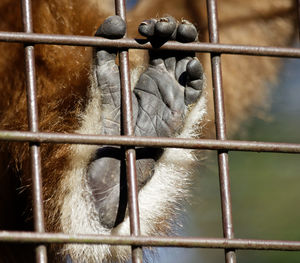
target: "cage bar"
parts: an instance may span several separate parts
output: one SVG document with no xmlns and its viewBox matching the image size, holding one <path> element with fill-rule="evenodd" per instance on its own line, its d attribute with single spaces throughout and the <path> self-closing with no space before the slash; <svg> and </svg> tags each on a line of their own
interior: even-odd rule
<svg viewBox="0 0 300 263">
<path fill-rule="evenodd" d="M 228 155 L 228 151 L 224 150 L 218 150 L 219 181 L 220 186 L 222 214 L 223 232 L 224 237 L 230 239 L 234 238 L 233 222 L 232 215 L 232 208 L 230 186 Z M 222 83 L 221 54 L 217 53 L 211 53 L 212 80 L 214 99 L 216 134 L 216 138 L 220 140 L 226 140 L 227 135 L 226 134 L 225 111 L 223 90 Z M 207 0 L 208 25 L 209 27 L 209 37 L 211 43 L 219 43 L 218 19 L 217 8 L 217 4 L 215 0 Z M 236 255 L 234 250 L 229 249 L 225 249 L 225 259 L 226 263 L 236 263 Z"/>
<path fill-rule="evenodd" d="M 152 49 L 151 44 L 143 39 L 135 39 L 125 38 L 117 40 L 107 39 L 100 37 L 95 38 L 95 37 L 68 35 L 47 34 L 12 32 L 6 32 L 0 31 L 0 41 L 18 43 L 63 45 L 80 46 L 105 47 L 113 47 L 123 49 Z M 261 56 L 295 58 L 300 58 L 300 48 L 287 47 L 265 46 L 240 45 L 234 44 L 211 43 L 199 42 L 182 44 L 174 41 L 168 41 L 159 48 L 163 50 L 181 50 L 199 52 L 239 55 Z"/>
<path fill-rule="evenodd" d="M 165 237 L 143 236 L 119 236 L 111 235 L 113 236 L 101 235 L 88 235 L 53 233 L 20 232 L 5 231 L 0 231 L 0 243 L 14 243 L 19 242 L 26 243 L 63 244 L 67 243 L 80 244 L 97 244 L 120 245 L 129 246 L 127 245 L 138 246 L 169 247 L 200 248 L 223 249 L 263 250 L 282 251 L 300 251 L 300 241 L 267 240 L 247 239 L 240 239 L 232 238 L 234 239 L 219 238 L 177 237 Z"/>
<path fill-rule="evenodd" d="M 31 166 L 32 182 L 33 209 L 34 227 L 35 231 L 41 233 L 45 232 L 44 221 L 43 199 L 42 194 L 41 162 L 39 143 L 31 143 L 30 146 Z M 36 84 L 35 67 L 34 46 L 30 45 L 24 45 L 25 55 L 26 84 L 27 92 L 27 97 L 28 119 L 29 130 L 33 132 L 38 132 L 38 112 L 37 107 Z M 22 14 L 24 31 L 28 33 L 33 32 L 32 18 L 31 1 L 29 0 L 22 0 Z M 47 263 L 47 253 L 45 245 L 38 245 L 36 248 L 36 262 L 41 263 Z"/>
<path fill-rule="evenodd" d="M 298 26 L 298 36 L 300 40 L 300 0 L 297 0 L 297 12 Z"/>
<path fill-rule="evenodd" d="M 300 153 L 300 144 L 294 143 L 266 142 L 249 141 L 227 140 L 201 139 L 176 138 L 162 137 L 146 137 L 118 136 L 96 135 L 75 134 L 38 132 L 4 131 L 0 131 L 0 141 L 47 143 L 70 144 L 106 145 L 127 146 L 152 147 L 177 148 L 202 149 L 203 150 L 220 150 L 241 151 L 262 152 L 285 153 L 295 154 Z"/>
<path fill-rule="evenodd" d="M 125 152 L 126 172 L 128 195 L 128 205 L 130 224 L 130 231 L 132 236 L 140 236 L 141 233 L 140 230 L 139 207 L 138 202 L 138 188 L 136 168 L 136 154 L 135 150 L 133 146 L 129 147 L 128 146 L 124 148 Z M 130 136 L 134 136 L 133 110 L 132 107 L 132 96 L 130 79 L 129 58 L 129 54 L 128 49 L 120 51 L 119 57 L 120 65 L 121 90 L 122 120 L 122 128 L 124 135 Z M 115 3 L 116 15 L 118 15 L 126 22 L 126 5 L 125 0 L 116 0 Z M 132 246 L 132 263 L 140 263 L 143 261 L 143 257 L 142 248 L 139 246 Z"/>
</svg>

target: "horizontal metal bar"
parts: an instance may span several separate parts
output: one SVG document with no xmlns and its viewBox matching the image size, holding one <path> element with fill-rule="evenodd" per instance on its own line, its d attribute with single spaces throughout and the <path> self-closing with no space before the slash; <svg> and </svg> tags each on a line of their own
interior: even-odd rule
<svg viewBox="0 0 300 263">
<path fill-rule="evenodd" d="M 41 34 L 33 33 L 10 32 L 0 32 L 0 41 L 9 42 L 29 43 L 38 44 L 72 45 L 77 46 L 98 46 L 124 48 L 147 49 L 152 49 L 151 44 L 144 39 L 133 39 L 125 38 L 116 40 L 112 40 L 99 37 L 94 37 L 70 35 Z M 181 50 L 200 52 L 204 52 L 226 54 L 234 54 L 245 55 L 260 56 L 281 57 L 300 58 L 300 48 L 279 47 L 265 46 L 236 45 L 224 44 L 202 43 L 197 42 L 195 43 L 187 43 L 183 44 L 175 41 L 169 41 L 159 48 L 166 50 Z"/>
<path fill-rule="evenodd" d="M 156 237 L 134 236 L 117 236 L 113 235 L 109 236 L 99 235 L 88 235 L 53 233 L 18 232 L 6 231 L 0 231 L 0 243 L 40 243 L 44 244 L 61 243 L 93 244 L 125 245 L 163 247 L 207 248 L 232 249 L 266 250 L 300 251 L 300 241 L 263 240 L 249 239 L 237 239 L 215 238 L 167 237 Z"/>
<path fill-rule="evenodd" d="M 228 140 L 198 139 L 172 138 L 162 137 L 146 137 L 124 136 L 87 135 L 81 134 L 50 133 L 39 132 L 7 131 L 2 130 L 0 133 L 0 141 L 29 142 L 48 143 L 71 144 L 108 145 L 136 146 L 153 147 L 178 148 L 203 149 L 210 150 L 222 150 L 243 151 L 266 152 L 291 153 L 300 153 L 300 144 L 284 143 L 268 142 L 248 141 Z"/>
</svg>

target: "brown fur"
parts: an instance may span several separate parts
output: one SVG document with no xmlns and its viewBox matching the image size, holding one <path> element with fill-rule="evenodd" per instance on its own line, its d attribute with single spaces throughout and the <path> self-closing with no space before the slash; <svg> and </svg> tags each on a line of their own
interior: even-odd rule
<svg viewBox="0 0 300 263">
<path fill-rule="evenodd" d="M 39 131 L 72 132 L 78 127 L 78 114 L 84 108 L 89 84 L 88 78 L 91 61 L 91 48 L 66 46 L 36 45 L 35 50 L 39 119 Z M 290 43 L 295 29 L 294 21 L 296 16 L 295 1 L 289 0 L 250 0 L 225 0 L 219 2 L 220 39 L 222 43 L 285 46 Z M 257 109 L 265 108 L 269 91 L 264 84 L 267 81 L 274 81 L 278 68 L 278 60 L 269 58 L 231 55 L 222 55 L 223 82 L 225 90 L 226 114 L 230 133 L 236 131 L 241 122 Z M 92 36 L 105 17 L 114 13 L 110 3 L 114 1 L 47 0 L 33 0 L 33 16 L 34 32 L 52 34 L 71 34 Z M 19 230 L 31 229 L 30 204 L 24 215 L 24 204 L 20 202 L 19 190 L 23 191 L 22 198 L 29 193 L 31 182 L 29 168 L 28 144 L 16 143 L 1 143 L 1 171 L 0 183 L 3 187 L 0 206 L 0 229 Z M 0 129 L 15 130 L 28 130 L 24 67 L 24 52 L 22 44 L 0 43 L 1 56 L 0 61 L 0 87 L 1 91 L 0 112 Z M 141 0 L 137 7 L 128 14 L 128 24 L 129 36 L 136 37 L 138 23 L 147 18 L 169 14 L 179 19 L 184 18 L 196 23 L 200 32 L 200 41 L 208 41 L 206 10 L 205 1 L 189 0 Z M 43 186 L 46 224 L 47 231 L 61 231 L 58 221 L 60 205 L 55 194 L 63 169 L 68 163 L 68 145 L 43 145 L 41 146 Z M 2 0 L 0 4 L 1 19 L 0 24 L 0 31 L 22 31 L 20 1 L 12 0 Z M 133 67 L 145 62 L 147 57 L 145 51 L 132 51 L 131 63 Z M 207 127 L 207 137 L 213 136 L 213 113 L 211 88 L 209 88 L 209 118 L 211 122 Z M 207 76 L 209 87 L 211 86 L 209 55 L 199 54 Z M 9 253 L 4 261 L 2 251 L 0 262 L 23 262 Z"/>
</svg>

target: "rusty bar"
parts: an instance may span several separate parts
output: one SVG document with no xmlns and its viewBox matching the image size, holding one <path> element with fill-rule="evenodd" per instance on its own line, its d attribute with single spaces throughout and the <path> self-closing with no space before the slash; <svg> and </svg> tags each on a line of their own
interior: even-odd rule
<svg viewBox="0 0 300 263">
<path fill-rule="evenodd" d="M 297 2 L 297 12 L 298 26 L 298 35 L 300 41 L 300 0 L 296 0 Z"/>
<path fill-rule="evenodd" d="M 91 244 L 127 245 L 161 247 L 175 247 L 196 248 L 229 249 L 265 250 L 284 251 L 300 251 L 300 241 L 269 240 L 247 239 L 236 239 L 214 238 L 181 237 L 175 236 L 177 237 L 131 236 L 99 235 L 89 235 L 54 233 L 17 232 L 13 231 L 0 231 L 0 243 L 15 243 L 19 242 L 24 243 L 41 243 L 54 244 L 52 243 L 61 244 L 66 243 Z"/>
<path fill-rule="evenodd" d="M 127 184 L 128 192 L 128 206 L 130 222 L 130 231 L 132 236 L 140 236 L 140 221 L 139 217 L 138 194 L 138 188 L 136 168 L 136 153 L 134 147 L 130 147 L 126 146 L 125 149 L 126 171 Z M 120 59 L 120 75 L 121 79 L 122 101 L 122 127 L 124 135 L 133 136 L 134 134 L 133 112 L 132 105 L 132 96 L 130 78 L 129 61 L 128 50 L 122 50 L 119 57 Z M 119 15 L 126 23 L 126 5 L 125 0 L 115 0 L 115 4 L 116 14 Z M 139 246 L 132 246 L 132 263 L 140 263 L 143 261 L 143 257 L 142 248 Z"/>
<path fill-rule="evenodd" d="M 33 209 L 34 225 L 34 230 L 42 234 L 45 230 L 44 226 L 43 205 L 42 190 L 41 167 L 40 149 L 38 143 L 31 143 L 30 147 L 31 165 L 32 181 Z M 34 132 L 38 132 L 38 115 L 36 97 L 36 78 L 35 69 L 34 46 L 30 45 L 25 45 L 25 57 L 26 79 L 27 97 L 28 119 L 28 123 L 30 131 Z M 24 31 L 28 33 L 33 32 L 31 1 L 29 0 L 22 0 L 22 15 Z M 36 262 L 43 263 L 47 263 L 47 253 L 45 245 L 40 245 L 36 247 Z"/>
<path fill-rule="evenodd" d="M 7 42 L 13 42 L 35 44 L 46 44 L 61 45 L 105 47 L 129 48 L 140 49 L 151 49 L 153 48 L 150 43 L 142 39 L 133 39 L 125 38 L 118 40 L 112 40 L 99 37 L 68 35 L 42 34 L 34 33 L 11 32 L 0 32 L 0 41 Z M 293 48 L 270 46 L 232 45 L 234 44 L 206 43 L 187 43 L 183 44 L 175 41 L 169 41 L 159 48 L 165 50 L 182 50 L 200 52 L 219 53 L 223 54 L 242 55 L 260 56 L 279 57 L 300 58 L 300 48 Z"/>
<path fill-rule="evenodd" d="M 229 171 L 228 156 L 228 152 L 219 150 L 218 153 L 219 177 L 220 184 L 221 200 L 222 210 L 223 232 L 224 237 L 233 240 L 234 236 L 232 214 Z M 226 131 L 225 114 L 224 99 L 222 85 L 221 58 L 219 53 L 212 53 L 211 58 L 214 98 L 216 133 L 217 140 L 226 140 Z M 219 43 L 218 21 L 217 6 L 216 0 L 207 0 L 208 21 L 209 29 L 209 37 L 211 43 Z M 229 249 L 225 249 L 225 257 L 226 263 L 236 263 L 236 255 L 234 250 Z"/>
<path fill-rule="evenodd" d="M 77 134 L 55 133 L 33 132 L 11 131 L 0 131 L 0 141 L 28 142 L 35 143 L 47 143 L 70 144 L 104 145 L 102 144 L 112 145 L 150 147 L 177 148 L 203 149 L 210 150 L 221 150 L 240 151 L 263 152 L 287 153 L 300 154 L 300 144 L 272 142 L 243 141 L 231 140 L 196 139 L 175 138 L 161 137 L 144 137 L 122 136 L 93 135 Z"/>
</svg>

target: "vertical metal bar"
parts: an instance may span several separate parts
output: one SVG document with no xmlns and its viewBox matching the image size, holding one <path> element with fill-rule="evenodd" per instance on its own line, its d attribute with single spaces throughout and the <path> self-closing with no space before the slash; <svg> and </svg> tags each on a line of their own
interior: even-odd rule
<svg viewBox="0 0 300 263">
<path fill-rule="evenodd" d="M 41 233 L 45 232 L 44 222 L 43 207 L 42 189 L 41 168 L 41 164 L 40 151 L 39 144 L 35 143 L 31 143 L 30 146 L 31 164 L 32 184 L 34 227 L 35 231 Z M 26 79 L 27 98 L 28 118 L 28 122 L 30 131 L 34 132 L 38 132 L 38 114 L 36 98 L 36 75 L 35 70 L 34 47 L 33 45 L 27 45 L 24 47 L 25 51 L 25 57 Z M 24 31 L 27 33 L 32 33 L 33 31 L 31 1 L 29 0 L 22 0 L 22 15 Z M 45 245 L 40 245 L 36 247 L 36 262 L 43 263 L 47 263 L 47 253 Z"/>
<path fill-rule="evenodd" d="M 135 236 L 139 236 L 140 234 L 139 205 L 138 207 L 138 189 L 136 169 L 136 153 L 134 148 L 126 148 L 125 153 L 126 166 L 126 170 L 128 193 L 128 201 L 130 221 L 130 227 L 131 235 Z M 120 75 L 121 79 L 122 99 L 122 117 L 123 131 L 125 135 L 134 136 L 134 129 L 132 103 L 132 96 L 130 78 L 128 50 L 124 50 L 120 52 Z M 126 23 L 126 7 L 125 0 L 116 0 L 115 2 L 116 14 L 119 15 Z M 142 248 L 133 246 L 132 249 L 132 263 L 138 263 L 142 262 Z"/>
<path fill-rule="evenodd" d="M 297 11 L 298 25 L 298 35 L 300 41 L 300 0 L 297 0 Z"/>
<path fill-rule="evenodd" d="M 223 233 L 225 238 L 229 238 L 230 239 L 234 238 L 232 215 L 229 172 L 228 155 L 228 151 L 218 151 L 218 156 L 219 174 L 222 209 Z M 224 99 L 222 85 L 221 58 L 219 53 L 212 53 L 211 56 L 212 73 L 213 81 L 214 98 L 215 110 L 216 135 L 218 140 L 226 140 L 226 129 L 225 116 Z M 207 0 L 209 32 L 210 43 L 218 43 L 219 41 L 218 23 L 217 10 L 217 5 L 216 0 Z M 236 255 L 234 250 L 225 250 L 225 257 L 226 263 L 232 263 L 236 262 Z"/>
</svg>

